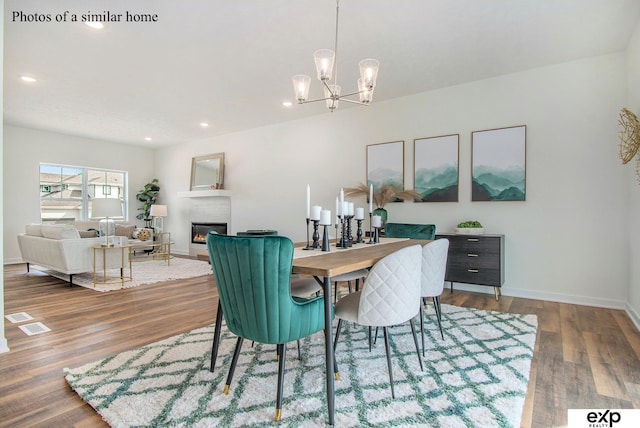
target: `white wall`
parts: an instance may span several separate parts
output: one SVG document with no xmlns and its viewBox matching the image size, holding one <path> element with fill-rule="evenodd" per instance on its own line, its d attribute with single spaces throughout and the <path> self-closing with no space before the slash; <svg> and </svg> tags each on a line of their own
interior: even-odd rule
<svg viewBox="0 0 640 428">
<path fill-rule="evenodd" d="M 390 221 L 436 223 L 438 231 L 450 231 L 461 220 L 476 219 L 484 224 L 488 232 L 506 235 L 506 277 L 503 294 L 617 307 L 625 307 L 629 278 L 627 177 L 617 159 L 617 114 L 625 99 L 625 53 L 620 53 L 542 68 L 374 104 L 368 107 L 348 108 L 318 116 L 158 150 L 156 154 L 157 173 L 163 185 L 165 201 L 171 210 L 165 224 L 176 242 L 176 251 L 187 252 L 188 234 L 186 215 L 188 201 L 177 197 L 177 192 L 188 190 L 191 156 L 225 152 L 225 188 L 232 191 L 232 232 L 255 228 L 273 228 L 297 241 L 305 240 L 305 184 L 311 184 L 312 202 L 333 209 L 338 189 L 366 181 L 366 144 L 405 140 L 405 187 L 413 188 L 413 139 L 455 133 L 460 133 L 460 203 L 406 203 L 388 205 Z M 470 202 L 470 135 L 471 131 L 527 124 L 527 200 L 523 202 Z M 319 104 L 293 108 L 322 108 Z M 362 197 L 355 205 L 365 205 Z M 486 286 L 477 289 L 492 292 Z"/>
<path fill-rule="evenodd" d="M 626 170 L 625 184 L 627 184 L 629 204 L 630 202 L 628 229 L 629 239 L 629 275 L 628 302 L 629 306 L 627 310 L 634 318 L 636 325 L 640 325 L 640 262 L 640 225 L 638 221 L 640 217 L 640 182 L 636 176 L 634 171 L 636 167 L 636 157 L 622 168 Z M 636 28 L 627 50 L 627 101 L 625 106 L 636 114 L 640 116 L 640 22 Z"/>
<path fill-rule="evenodd" d="M 0 353 L 9 351 L 8 344 L 5 335 L 4 321 L 5 317 L 4 306 L 4 267 L 0 265 L 0 335 Z M 0 212 L 4 213 L 3 194 L 3 176 L 0 174 Z M 0 165 L 3 165 L 3 155 L 4 149 L 3 136 L 0 134 Z M 4 1 L 0 0 L 0 22 L 4 22 Z M 0 36 L 0 62 L 3 58 L 3 48 L 4 44 L 3 39 L 3 32 Z M 0 101 L 0 128 L 3 124 L 3 97 Z M 0 223 L 0 236 L 4 236 L 3 225 Z M 0 246 L 0 259 L 4 260 L 3 252 L 3 248 Z M 0 69 L 0 81 L 3 81 L 3 69 Z"/>
<path fill-rule="evenodd" d="M 142 147 L 112 143 L 6 125 L 4 129 L 4 152 L 3 173 L 5 181 L 4 192 L 5 208 L 3 217 L 4 233 L 4 263 L 20 262 L 20 254 L 16 236 L 23 232 L 26 224 L 40 222 L 39 197 L 39 166 L 41 162 L 48 163 L 125 170 L 129 172 L 129 220 L 142 224 L 135 219 L 140 203 L 136 201 L 135 195 L 154 175 L 155 168 L 153 150 Z"/>
</svg>

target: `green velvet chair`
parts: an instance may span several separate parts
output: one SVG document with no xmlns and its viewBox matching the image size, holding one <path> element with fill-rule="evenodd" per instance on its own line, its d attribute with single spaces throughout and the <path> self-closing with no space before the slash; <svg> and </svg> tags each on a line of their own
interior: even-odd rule
<svg viewBox="0 0 640 428">
<path fill-rule="evenodd" d="M 229 330 L 238 337 L 226 383 L 224 393 L 228 393 L 243 342 L 246 339 L 260 343 L 277 345 L 279 363 L 275 421 L 281 420 L 282 397 L 287 343 L 298 340 L 324 329 L 324 301 L 322 296 L 309 299 L 299 299 L 291 296 L 290 285 L 294 246 L 289 238 L 281 236 L 244 237 L 209 234 L 207 238 L 208 251 L 216 257 L 210 257 L 219 295 L 219 300 Z"/>
<path fill-rule="evenodd" d="M 395 223 L 387 223 L 385 226 L 385 236 L 393 238 L 406 238 L 413 239 L 434 240 L 435 236 L 436 226 L 433 224 L 417 224 Z"/>
</svg>

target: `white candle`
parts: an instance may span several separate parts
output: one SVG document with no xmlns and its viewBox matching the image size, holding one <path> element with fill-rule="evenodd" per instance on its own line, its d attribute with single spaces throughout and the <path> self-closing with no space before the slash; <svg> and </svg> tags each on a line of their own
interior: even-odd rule
<svg viewBox="0 0 640 428">
<path fill-rule="evenodd" d="M 348 202 L 348 210 L 349 216 L 354 216 L 354 203 L 350 202 Z"/>
<path fill-rule="evenodd" d="M 310 185 L 307 185 L 306 192 L 306 218 L 309 219 L 310 217 Z"/>
<path fill-rule="evenodd" d="M 364 218 L 364 208 L 360 207 L 356 208 L 355 209 L 355 219 L 358 220 L 363 220 Z"/>
<path fill-rule="evenodd" d="M 320 214 L 320 225 L 331 225 L 331 211 L 329 210 L 322 210 Z"/>
<path fill-rule="evenodd" d="M 316 220 L 314 221 L 320 220 L 321 212 L 321 206 L 315 206 L 311 207 L 311 220 Z"/>
<path fill-rule="evenodd" d="M 340 205 L 342 209 L 340 214 L 342 219 L 344 219 L 344 213 L 345 215 L 344 208 L 344 191 L 341 187 L 340 194 L 340 200 L 341 204 Z"/>
<path fill-rule="evenodd" d="M 374 215 L 373 217 L 372 215 L 372 227 L 376 228 L 380 228 L 382 224 L 381 216 Z"/>
<path fill-rule="evenodd" d="M 373 186 L 374 185 L 370 184 L 369 199 L 369 213 L 372 213 L 373 211 Z"/>
</svg>

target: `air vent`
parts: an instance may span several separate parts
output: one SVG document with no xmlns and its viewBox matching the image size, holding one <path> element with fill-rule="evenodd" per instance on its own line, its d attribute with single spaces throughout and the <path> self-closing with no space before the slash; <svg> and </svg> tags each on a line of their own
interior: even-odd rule
<svg viewBox="0 0 640 428">
<path fill-rule="evenodd" d="M 37 323 L 32 323 L 19 326 L 19 327 L 23 332 L 29 336 L 30 336 L 51 331 L 51 330 L 42 323 L 40 322 L 35 322 Z"/>
<path fill-rule="evenodd" d="M 11 315 L 7 315 L 4 317 L 12 323 L 18 323 L 34 319 L 28 313 L 24 312 L 18 312 L 20 313 L 9 314 Z"/>
</svg>

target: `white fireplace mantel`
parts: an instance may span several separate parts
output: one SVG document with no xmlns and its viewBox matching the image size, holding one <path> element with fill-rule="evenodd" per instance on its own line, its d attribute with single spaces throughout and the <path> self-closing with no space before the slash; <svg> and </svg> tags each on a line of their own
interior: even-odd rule
<svg viewBox="0 0 640 428">
<path fill-rule="evenodd" d="M 188 191 L 178 192 L 178 197 L 187 198 L 215 197 L 231 197 L 231 191 L 227 190 L 196 190 L 194 191 Z"/>
</svg>

